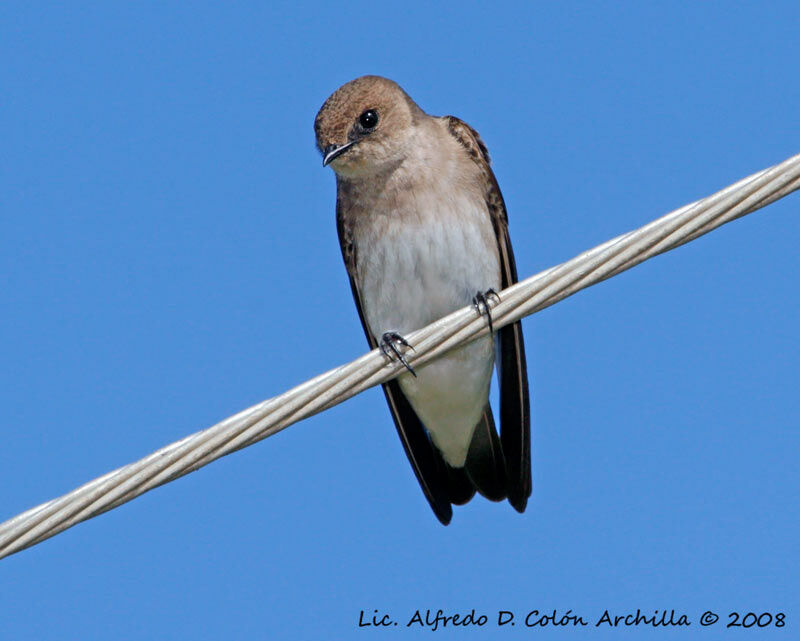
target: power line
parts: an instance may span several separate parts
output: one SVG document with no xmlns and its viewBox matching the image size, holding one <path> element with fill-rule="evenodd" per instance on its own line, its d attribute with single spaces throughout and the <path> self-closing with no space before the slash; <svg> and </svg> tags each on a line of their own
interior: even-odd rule
<svg viewBox="0 0 800 641">
<path fill-rule="evenodd" d="M 65 495 L 24 512 L 0 525 L 0 559 L 36 544 L 76 524 L 123 504 L 160 485 L 170 482 L 219 458 L 274 434 L 294 423 L 342 402 L 368 388 L 393 378 L 404 370 L 403 364 L 391 362 L 377 349 L 353 361 L 318 376 L 280 395 L 249 408 L 215 425 L 167 446 L 142 459 L 97 478 Z M 646 225 L 587 251 L 566 262 L 532 276 L 500 292 L 500 301 L 492 309 L 493 326 L 498 328 L 545 308 L 579 291 L 624 271 L 656 255 L 671 250 L 737 218 L 757 210 L 800 188 L 800 155 L 796 155 L 775 166 L 752 175 L 702 200 L 689 204 Z M 471 307 L 466 307 L 407 336 L 415 350 L 405 355 L 412 365 L 421 365 L 453 348 L 488 333 L 487 322 Z"/>
</svg>

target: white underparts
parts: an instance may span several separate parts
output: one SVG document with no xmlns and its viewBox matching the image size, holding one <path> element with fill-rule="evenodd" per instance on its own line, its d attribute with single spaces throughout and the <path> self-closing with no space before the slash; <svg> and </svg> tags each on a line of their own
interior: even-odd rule
<svg viewBox="0 0 800 641">
<path fill-rule="evenodd" d="M 382 211 L 376 208 L 368 221 L 360 222 L 355 232 L 358 257 L 358 281 L 366 321 L 374 337 L 379 341 L 384 332 L 394 331 L 404 336 L 457 309 L 470 304 L 475 295 L 490 288 L 500 289 L 499 262 L 494 234 L 485 202 L 451 186 L 440 189 L 417 191 L 412 199 L 406 199 L 409 210 Z M 399 380 L 401 388 L 449 464 L 456 467 L 463 466 L 474 429 L 487 403 L 494 356 L 494 341 L 485 337 L 417 369 L 417 379 L 406 373 Z"/>
</svg>

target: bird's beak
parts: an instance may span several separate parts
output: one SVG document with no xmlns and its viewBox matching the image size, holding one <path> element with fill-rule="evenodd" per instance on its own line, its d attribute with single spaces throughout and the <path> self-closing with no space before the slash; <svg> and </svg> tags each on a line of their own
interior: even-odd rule
<svg viewBox="0 0 800 641">
<path fill-rule="evenodd" d="M 323 167 L 328 165 L 329 163 L 342 154 L 354 144 L 354 142 L 348 142 L 348 143 L 341 145 L 332 144 L 325 147 L 323 151 Z"/>
</svg>

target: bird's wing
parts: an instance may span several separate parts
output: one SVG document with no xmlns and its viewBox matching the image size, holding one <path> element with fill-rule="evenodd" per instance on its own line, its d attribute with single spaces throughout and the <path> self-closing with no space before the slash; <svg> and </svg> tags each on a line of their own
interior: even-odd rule
<svg viewBox="0 0 800 641">
<path fill-rule="evenodd" d="M 449 524 L 452 517 L 452 508 L 448 492 L 448 483 L 445 465 L 440 454 L 432 444 L 422 423 L 403 393 L 396 379 L 382 385 L 385 396 L 393 417 L 397 431 L 406 453 L 425 496 L 439 521 L 445 525 Z M 378 345 L 368 328 L 364 315 L 359 289 L 355 278 L 357 262 L 357 257 L 351 231 L 342 212 L 339 199 L 337 196 L 337 228 L 343 256 L 349 277 L 353 296 L 364 331 L 371 348 L 375 349 Z"/>
<path fill-rule="evenodd" d="M 507 467 L 509 487 L 509 501 L 516 510 L 523 513 L 532 490 L 530 442 L 530 406 L 524 345 L 521 323 L 517 321 L 500 329 L 498 333 L 499 352 L 498 357 L 498 368 L 500 383 L 500 408 L 501 442 Z M 484 177 L 487 207 L 497 239 L 500 260 L 502 289 L 518 281 L 516 267 L 508 230 L 508 217 L 502 194 L 490 165 L 488 150 L 476 131 L 462 121 L 452 116 L 446 116 L 445 120 L 449 131 L 479 167 Z"/>
</svg>

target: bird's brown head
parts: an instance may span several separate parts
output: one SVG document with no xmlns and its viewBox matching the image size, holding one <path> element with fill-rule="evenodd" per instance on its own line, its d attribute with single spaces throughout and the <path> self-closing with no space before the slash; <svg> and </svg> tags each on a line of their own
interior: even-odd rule
<svg viewBox="0 0 800 641">
<path fill-rule="evenodd" d="M 317 145 L 323 156 L 323 165 L 330 165 L 339 175 L 350 177 L 369 175 L 401 162 L 411 141 L 409 133 L 415 122 L 425 114 L 395 82 L 379 76 L 362 76 L 342 86 L 327 99 L 316 116 L 315 129 Z"/>
</svg>

